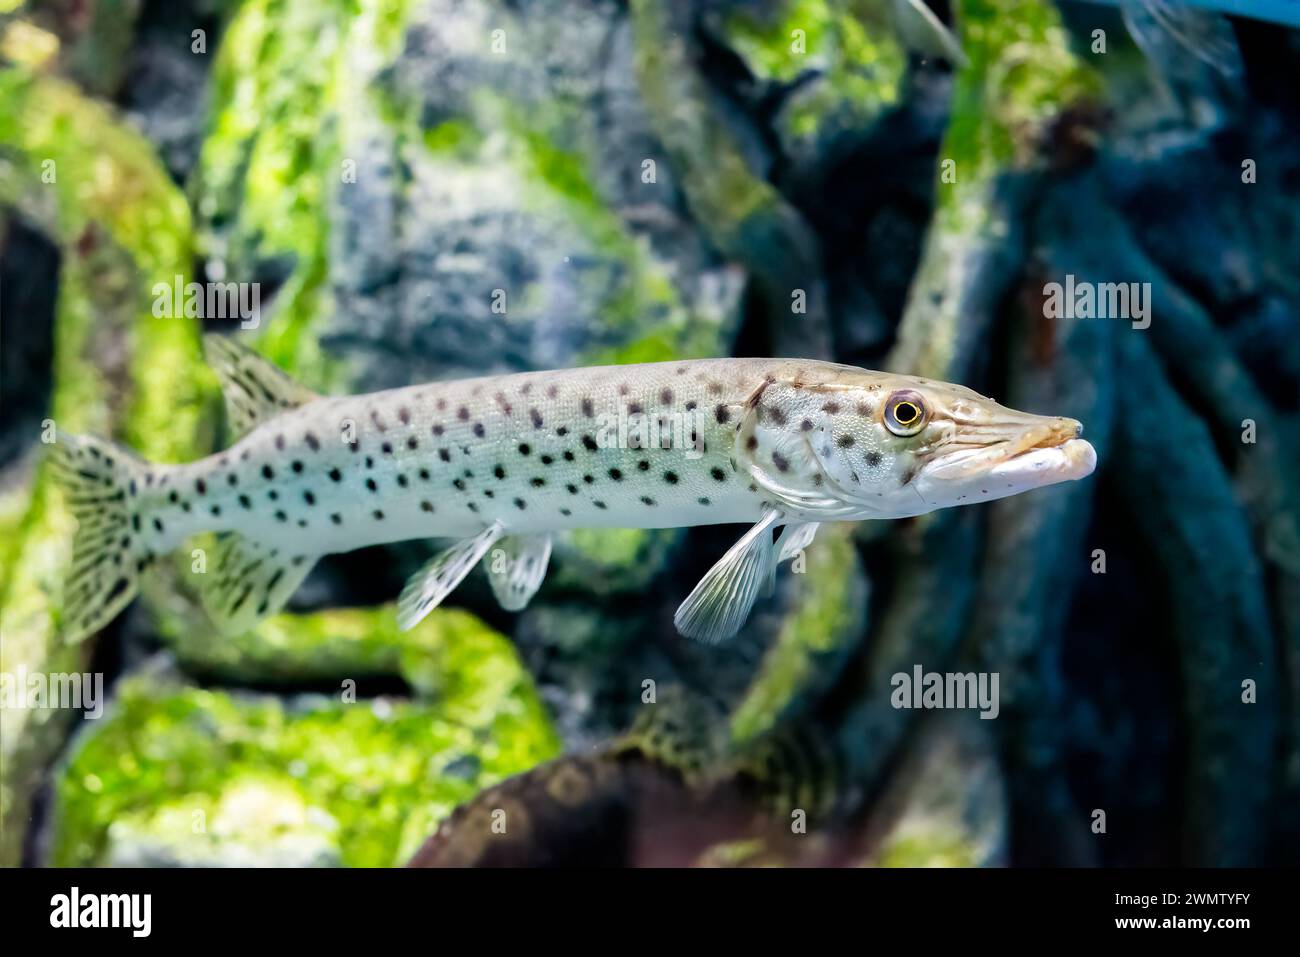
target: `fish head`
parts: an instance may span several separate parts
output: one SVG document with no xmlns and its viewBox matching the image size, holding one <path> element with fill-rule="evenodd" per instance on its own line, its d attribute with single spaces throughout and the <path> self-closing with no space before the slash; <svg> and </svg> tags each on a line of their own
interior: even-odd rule
<svg viewBox="0 0 1300 957">
<path fill-rule="evenodd" d="M 1086 476 L 1094 470 L 1097 456 L 1091 444 L 1080 438 L 1083 426 L 1075 419 L 1019 412 L 965 387 L 918 377 L 873 372 L 849 367 L 833 367 L 819 382 L 807 377 L 771 377 L 751 396 L 737 432 L 737 463 L 789 513 L 825 519 L 895 518 L 921 514 L 941 508 L 987 501 Z"/>
</svg>

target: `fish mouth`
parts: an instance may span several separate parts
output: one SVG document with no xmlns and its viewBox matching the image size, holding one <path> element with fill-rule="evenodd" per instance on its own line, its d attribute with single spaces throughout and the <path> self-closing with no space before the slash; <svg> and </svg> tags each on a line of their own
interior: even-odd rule
<svg viewBox="0 0 1300 957">
<path fill-rule="evenodd" d="M 1054 418 L 1038 421 L 1027 427 L 1019 427 L 1007 438 L 1005 429 L 962 431 L 935 454 L 924 470 L 929 478 L 948 481 L 966 479 L 979 475 L 1023 479 L 1028 476 L 1040 477 L 1043 484 L 1086 477 L 1096 468 L 1096 453 L 1092 445 L 1079 437 L 1084 427 L 1076 419 Z"/>
</svg>

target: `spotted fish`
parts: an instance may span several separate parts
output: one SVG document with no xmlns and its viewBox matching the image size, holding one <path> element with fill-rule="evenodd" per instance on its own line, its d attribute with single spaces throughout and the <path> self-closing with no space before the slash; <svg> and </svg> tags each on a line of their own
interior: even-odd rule
<svg viewBox="0 0 1300 957">
<path fill-rule="evenodd" d="M 497 599 L 509 610 L 523 609 L 544 578 L 554 533 L 577 528 L 664 528 L 733 523 L 751 526 L 680 605 L 674 620 L 683 635 L 715 642 L 738 632 L 756 600 L 772 587 L 777 566 L 809 545 L 822 521 L 912 516 L 949 506 L 986 501 L 1091 473 L 1096 456 L 1075 420 L 1014 412 L 962 386 L 809 360 L 715 359 L 535 372 L 433 383 L 353 396 L 320 397 L 233 340 L 210 335 L 206 352 L 223 385 L 230 422 L 242 436 L 227 450 L 189 464 L 148 463 L 103 440 L 59 434 L 52 459 L 79 524 L 65 597 L 64 632 L 74 638 L 100 628 L 130 601 L 148 564 L 196 533 L 217 532 L 218 547 L 200 581 L 205 605 L 223 631 L 243 631 L 284 604 L 321 556 L 399 540 L 437 537 L 457 540 L 413 575 L 398 600 L 400 626 L 414 627 L 482 561 Z"/>
</svg>

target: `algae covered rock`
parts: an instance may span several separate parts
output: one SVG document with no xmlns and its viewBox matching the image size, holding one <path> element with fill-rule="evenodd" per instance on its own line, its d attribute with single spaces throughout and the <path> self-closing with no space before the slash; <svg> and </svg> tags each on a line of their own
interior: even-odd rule
<svg viewBox="0 0 1300 957">
<path fill-rule="evenodd" d="M 200 689 L 159 666 L 123 680 L 103 718 L 82 730 L 56 777 L 49 860 L 60 866 L 116 863 L 208 865 L 392 865 L 402 862 L 437 821 L 484 787 L 555 756 L 560 744 L 519 662 L 503 637 L 481 628 L 434 644 L 422 676 L 429 694 L 414 700 L 356 697 L 355 682 L 340 681 L 338 693 L 279 698 L 268 695 Z"/>
</svg>

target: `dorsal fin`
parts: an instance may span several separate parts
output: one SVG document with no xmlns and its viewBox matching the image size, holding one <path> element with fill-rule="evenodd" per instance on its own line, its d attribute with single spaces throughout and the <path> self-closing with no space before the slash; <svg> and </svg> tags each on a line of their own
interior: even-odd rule
<svg viewBox="0 0 1300 957">
<path fill-rule="evenodd" d="M 205 352 L 209 363 L 216 373 L 221 383 L 231 429 L 238 435 L 244 435 L 263 422 L 287 409 L 305 404 L 320 396 L 298 383 L 272 363 L 229 337 L 209 334 L 204 336 Z"/>
</svg>

